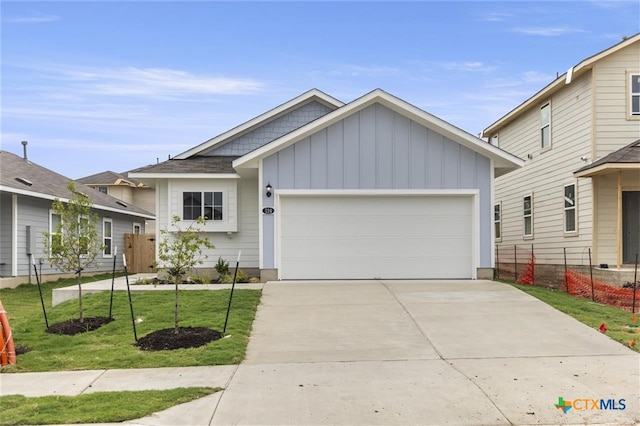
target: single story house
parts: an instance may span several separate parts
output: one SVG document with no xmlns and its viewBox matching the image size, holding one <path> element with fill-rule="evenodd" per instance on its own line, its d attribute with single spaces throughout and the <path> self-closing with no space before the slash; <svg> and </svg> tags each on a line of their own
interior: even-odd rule
<svg viewBox="0 0 640 426">
<path fill-rule="evenodd" d="M 130 171 L 128 176 L 155 187 L 157 230 L 168 229 L 171 216 L 179 215 L 185 226 L 201 215 L 208 219 L 202 231 L 209 235 L 214 246 L 204 267 L 211 268 L 220 256 L 234 266 L 237 253 L 242 251 L 240 268 L 259 270 L 262 280 L 325 279 L 426 279 L 433 278 L 454 279 L 493 278 L 492 179 L 523 166 L 522 160 L 380 89 L 375 90 L 346 104 L 316 89 L 307 92 L 251 120 L 164 162 Z"/>
<path fill-rule="evenodd" d="M 35 260 L 39 271 L 46 280 L 55 279 L 60 276 L 60 272 L 52 269 L 47 261 L 48 254 L 44 252 L 44 232 L 54 232 L 56 218 L 51 209 L 54 198 L 65 202 L 73 196 L 66 186 L 71 179 L 36 164 L 27 159 L 26 143 L 23 141 L 24 153 L 22 157 L 6 151 L 0 151 L 0 163 L 2 171 L 0 175 L 0 287 L 12 287 L 25 282 L 32 282 L 33 264 Z M 113 267 L 114 254 L 119 246 L 118 254 L 124 253 L 124 233 L 134 233 L 137 227 L 144 232 L 144 221 L 155 219 L 153 214 L 78 183 L 77 188 L 88 196 L 99 219 L 98 233 L 106 247 L 98 258 L 101 262 L 100 266 L 86 272 L 110 271 Z M 116 269 L 123 269 L 122 256 L 116 256 Z"/>
</svg>

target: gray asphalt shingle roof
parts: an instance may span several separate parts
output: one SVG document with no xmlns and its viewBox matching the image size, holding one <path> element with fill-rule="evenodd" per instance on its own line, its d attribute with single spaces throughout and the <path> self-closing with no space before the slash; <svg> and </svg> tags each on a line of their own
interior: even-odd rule
<svg viewBox="0 0 640 426">
<path fill-rule="evenodd" d="M 619 164 L 640 163 L 640 138 L 630 144 L 611 153 L 579 169 L 573 173 L 578 173 L 598 167 L 605 164 Z"/>
<path fill-rule="evenodd" d="M 136 186 L 141 184 L 140 182 L 127 176 L 127 172 L 122 173 L 118 173 L 111 171 L 105 171 L 100 173 L 95 174 L 78 179 L 76 181 L 88 185 L 115 185 L 119 179 L 123 179 L 130 182 Z"/>
<path fill-rule="evenodd" d="M 187 174 L 192 173 L 211 173 L 220 174 L 237 173 L 232 166 L 232 162 L 239 156 L 194 156 L 187 159 L 171 159 L 155 165 L 146 166 L 136 169 L 130 170 L 129 173 L 183 173 Z"/>
<path fill-rule="evenodd" d="M 73 196 L 66 186 L 71 179 L 50 170 L 7 151 L 0 151 L 0 186 L 8 192 L 22 192 L 27 191 L 31 196 L 48 199 L 58 198 L 63 199 L 68 199 Z M 93 204 L 95 209 L 106 210 L 116 210 L 124 214 L 149 218 L 154 218 L 154 214 L 105 194 L 76 181 L 79 190 L 87 195 Z"/>
</svg>

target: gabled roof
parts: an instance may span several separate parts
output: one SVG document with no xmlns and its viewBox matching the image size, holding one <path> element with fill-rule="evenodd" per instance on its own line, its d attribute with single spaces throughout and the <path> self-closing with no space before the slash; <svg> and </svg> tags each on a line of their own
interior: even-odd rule
<svg viewBox="0 0 640 426">
<path fill-rule="evenodd" d="M 53 200 L 57 198 L 63 201 L 67 201 L 72 197 L 72 193 L 67 189 L 67 184 L 71 179 L 45 168 L 7 151 L 0 151 L 0 162 L 2 173 L 0 173 L 0 191 L 29 196 L 42 199 Z M 156 218 L 153 214 L 130 204 L 124 203 L 116 198 L 112 197 L 78 182 L 77 187 L 81 192 L 85 193 L 92 203 L 94 209 L 150 219 Z"/>
<path fill-rule="evenodd" d="M 78 179 L 76 181 L 86 185 L 90 185 L 95 186 L 95 185 L 106 186 L 121 185 L 133 187 L 142 187 L 144 184 L 126 176 L 127 172 L 123 173 L 118 173 L 111 171 L 106 171 L 99 173 Z"/>
<path fill-rule="evenodd" d="M 340 108 L 344 103 L 316 89 L 313 89 L 295 98 L 248 121 L 230 130 L 192 148 L 174 157 L 175 159 L 182 160 L 202 153 L 213 148 L 217 145 L 226 143 L 251 131 L 260 126 L 304 105 L 316 101 L 332 109 Z"/>
<path fill-rule="evenodd" d="M 557 78 L 548 85 L 504 116 L 486 128 L 481 135 L 484 137 L 489 137 L 493 135 L 503 127 L 529 109 L 532 105 L 536 105 L 545 100 L 552 94 L 560 90 L 566 85 L 570 84 L 572 80 L 591 70 L 596 63 L 602 59 L 640 41 L 640 33 L 624 39 L 615 45 L 596 54 L 584 60 L 572 67 L 565 73 Z"/>
<path fill-rule="evenodd" d="M 400 114 L 425 126 L 455 142 L 494 160 L 495 176 L 499 176 L 507 172 L 523 166 L 524 161 L 412 105 L 380 89 L 377 89 L 346 105 L 251 152 L 241 157 L 233 162 L 233 168 L 257 168 L 260 160 L 344 119 L 349 116 L 374 104 L 378 103 Z"/>
<path fill-rule="evenodd" d="M 186 177 L 193 178 L 202 175 L 209 178 L 211 174 L 223 175 L 226 177 L 234 177 L 236 172 L 232 166 L 232 162 L 239 157 L 235 156 L 193 156 L 186 159 L 171 159 L 155 165 L 146 166 L 129 171 L 130 175 L 141 179 L 148 178 L 175 178 Z"/>
<path fill-rule="evenodd" d="M 611 153 L 597 160 L 592 163 L 581 168 L 574 172 L 574 176 L 579 177 L 588 177 L 596 175 L 609 173 L 613 171 L 626 170 L 640 170 L 640 138 L 630 144 Z"/>
</svg>

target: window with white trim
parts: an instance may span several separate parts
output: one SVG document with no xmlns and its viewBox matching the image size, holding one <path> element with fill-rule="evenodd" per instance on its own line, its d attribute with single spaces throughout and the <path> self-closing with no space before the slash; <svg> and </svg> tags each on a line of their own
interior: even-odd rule
<svg viewBox="0 0 640 426">
<path fill-rule="evenodd" d="M 210 179 L 191 179 L 177 180 L 171 184 L 169 189 L 170 199 L 170 216 L 178 216 L 184 221 L 183 225 L 187 226 L 199 217 L 206 218 L 206 223 L 198 227 L 204 232 L 238 232 L 238 203 L 237 178 L 212 178 Z M 165 226 L 161 222 L 160 226 Z"/>
<path fill-rule="evenodd" d="M 541 149 L 545 149 L 550 148 L 551 144 L 550 113 L 551 115 L 550 104 L 551 103 L 547 103 L 540 108 L 540 131 Z"/>
<path fill-rule="evenodd" d="M 564 195 L 563 199 L 564 211 L 564 233 L 573 233 L 577 232 L 577 213 L 576 190 L 576 183 L 570 184 L 564 186 Z"/>
<path fill-rule="evenodd" d="M 112 219 L 108 218 L 103 218 L 103 257 L 112 257 L 113 253 L 112 249 L 113 241 L 113 223 Z"/>
<path fill-rule="evenodd" d="M 61 232 L 62 220 L 61 216 L 57 214 L 50 210 L 49 227 L 49 245 L 51 252 L 50 254 L 55 254 L 59 249 L 58 248 L 62 242 L 62 234 Z"/>
<path fill-rule="evenodd" d="M 629 73 L 629 102 L 630 100 L 629 109 L 629 116 L 640 117 L 640 73 Z"/>
<path fill-rule="evenodd" d="M 523 197 L 523 237 L 533 237 L 533 214 L 532 199 L 532 195 L 528 195 Z"/>
<path fill-rule="evenodd" d="M 501 237 L 501 204 L 499 203 L 494 205 L 494 221 L 495 239 L 500 241 Z"/>
<path fill-rule="evenodd" d="M 195 220 L 201 216 L 206 220 L 221 221 L 224 219 L 223 210 L 223 193 L 218 191 L 214 192 L 183 192 L 183 220 Z"/>
</svg>

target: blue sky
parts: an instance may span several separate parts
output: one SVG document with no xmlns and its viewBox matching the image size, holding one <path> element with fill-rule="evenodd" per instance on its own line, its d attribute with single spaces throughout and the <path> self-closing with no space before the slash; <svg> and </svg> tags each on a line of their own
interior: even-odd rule
<svg viewBox="0 0 640 426">
<path fill-rule="evenodd" d="M 21 140 L 29 141 L 29 160 L 69 177 L 78 178 L 108 170 L 121 172 L 167 159 L 285 102 L 314 87 L 347 103 L 378 87 L 470 133 L 477 134 L 574 65 L 640 31 L 640 3 L 636 1 L 443 1 L 380 2 L 376 1 L 331 2 L 127 1 L 21 1 L 1 1 L 1 149 L 22 155 Z"/>
</svg>

